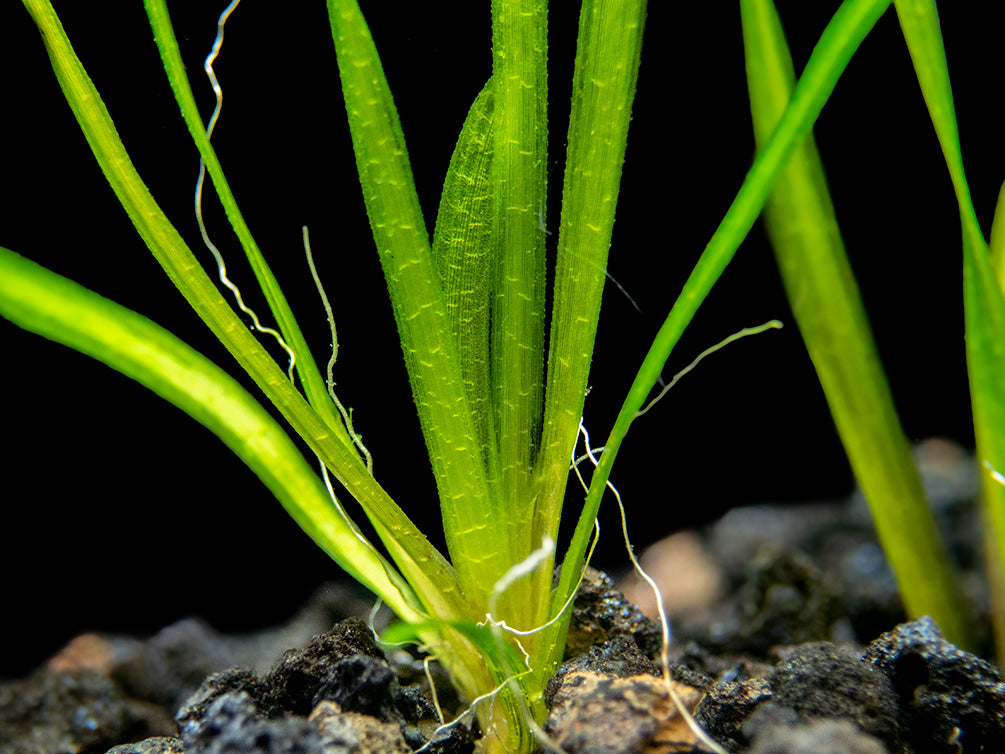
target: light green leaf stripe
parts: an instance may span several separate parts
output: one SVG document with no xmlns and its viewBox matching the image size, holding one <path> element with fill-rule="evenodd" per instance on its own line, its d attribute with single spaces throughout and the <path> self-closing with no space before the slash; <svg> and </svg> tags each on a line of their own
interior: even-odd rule
<svg viewBox="0 0 1005 754">
<path fill-rule="evenodd" d="M 372 37 L 355 0 L 328 0 L 329 14 L 350 130 L 365 204 L 393 308 L 413 394 L 437 484 L 448 548 L 469 600 L 485 605 L 492 585 L 510 566 L 508 545 L 499 541 L 499 533 L 491 522 L 505 520 L 506 512 L 493 506 L 462 376 L 457 348 L 421 212 L 398 116 Z"/>
<path fill-rule="evenodd" d="M 371 476 L 353 447 L 341 442 L 292 385 L 284 373 L 228 305 L 174 227 L 168 221 L 135 170 L 101 98 L 78 60 L 51 5 L 45 0 L 23 0 L 39 28 L 58 81 L 104 175 L 146 245 L 190 305 L 295 430 L 361 504 L 398 567 L 408 578 L 429 609 L 444 617 L 460 615 L 460 593 L 453 568 L 412 523 Z"/>
<path fill-rule="evenodd" d="M 21 327 L 89 355 L 142 384 L 210 429 L 254 471 L 304 531 L 348 573 L 386 601 L 400 615 L 420 617 L 415 608 L 420 604 L 408 586 L 332 503 L 323 484 L 288 436 L 264 408 L 230 376 L 199 353 L 150 320 L 32 262 L 0 246 L 0 314 Z"/>
<path fill-rule="evenodd" d="M 345 444 L 350 445 L 351 441 L 342 420 L 328 394 L 326 387 L 297 322 L 273 274 L 257 245 L 231 191 L 215 152 L 206 135 L 206 130 L 194 98 L 164 0 L 143 0 L 167 77 L 193 141 L 206 167 L 227 216 L 245 252 L 253 272 L 284 339 L 296 355 L 295 366 L 308 400 Z"/>
<path fill-rule="evenodd" d="M 964 297 L 967 361 L 974 421 L 977 457 L 982 475 L 986 519 L 993 531 L 986 541 L 998 551 L 988 553 L 989 568 L 1000 569 L 1005 561 L 1005 487 L 995 475 L 1005 469 L 1005 298 L 977 220 L 964 170 L 954 103 L 937 9 L 932 0 L 896 0 L 898 17 L 933 124 L 943 152 L 958 201 L 962 230 Z M 990 574 L 995 639 L 999 657 L 1005 657 L 1005 577 L 1000 571 Z"/>
<path fill-rule="evenodd" d="M 532 469 L 540 437 L 543 387 L 547 165 L 547 0 L 492 0 L 492 86 L 494 94 L 494 126 L 493 185 L 494 219 L 493 240 L 497 247 L 491 341 L 493 399 L 497 417 L 497 436 L 502 472 L 503 496 L 515 502 L 511 539 L 521 544 L 515 558 L 522 558 L 541 543 L 529 540 L 533 508 L 530 486 Z"/>
<path fill-rule="evenodd" d="M 580 562 L 587 549 L 594 521 L 612 466 L 625 436 L 637 413 L 647 400 L 674 346 L 761 212 L 774 180 L 795 149 L 806 137 L 852 55 L 889 5 L 892 0 L 845 0 L 822 34 L 798 83 L 792 98 L 773 135 L 755 161 L 733 202 L 689 277 L 660 329 L 635 378 L 604 447 L 604 452 L 591 480 L 590 491 L 576 527 L 565 562 Z M 552 605 L 561 606 L 575 587 L 579 575 L 564 567 Z"/>
<path fill-rule="evenodd" d="M 493 96 L 490 82 L 479 94 L 470 108 L 450 161 L 441 196 L 431 251 L 442 282 L 447 315 L 461 354 L 461 370 L 489 482 L 498 479 L 498 460 L 489 385 L 489 330 L 494 248 L 492 234 L 493 215 L 491 170 L 493 146 L 492 118 Z"/>
<path fill-rule="evenodd" d="M 777 179 L 766 206 L 765 219 L 788 298 L 853 469 L 867 499 L 884 550 L 893 567 L 907 611 L 911 616 L 930 615 L 955 644 L 973 649 L 973 633 L 966 619 L 966 605 L 952 572 L 907 441 L 902 430 L 836 220 L 820 157 L 811 134 L 794 154 Z M 746 68 L 757 145 L 766 143 L 789 101 L 795 82 L 793 65 L 778 14 L 771 0 L 741 0 Z"/>
</svg>

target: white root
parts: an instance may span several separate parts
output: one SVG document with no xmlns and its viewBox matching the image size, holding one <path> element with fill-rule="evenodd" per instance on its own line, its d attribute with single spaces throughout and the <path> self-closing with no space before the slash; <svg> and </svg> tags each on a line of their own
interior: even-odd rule
<svg viewBox="0 0 1005 754">
<path fill-rule="evenodd" d="M 288 356 L 288 364 L 287 373 L 292 383 L 294 379 L 294 370 L 296 355 L 276 329 L 263 325 L 255 312 L 245 303 L 238 287 L 230 280 L 222 254 L 210 238 L 203 219 L 202 198 L 206 172 L 205 162 L 200 158 L 199 171 L 194 197 L 195 213 L 203 243 L 212 254 L 217 264 L 218 278 L 225 287 L 230 290 L 240 311 L 250 318 L 254 330 L 273 337 Z M 216 98 L 216 104 L 206 130 L 207 140 L 211 138 L 222 109 L 223 92 L 212 66 L 222 50 L 224 28 L 227 21 L 241 0 L 233 0 L 220 15 L 217 24 L 217 33 L 211 52 L 205 59 L 204 68 Z"/>
</svg>

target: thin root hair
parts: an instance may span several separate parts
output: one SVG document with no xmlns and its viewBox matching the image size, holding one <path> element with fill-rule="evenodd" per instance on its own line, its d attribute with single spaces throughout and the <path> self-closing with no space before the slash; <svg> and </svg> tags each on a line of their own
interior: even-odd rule
<svg viewBox="0 0 1005 754">
<path fill-rule="evenodd" d="M 612 282 L 625 297 L 638 314 L 644 316 L 642 309 L 633 297 L 629 294 L 627 290 L 618 280 L 614 278 L 605 266 L 604 273 L 608 280 Z"/>
<path fill-rule="evenodd" d="M 628 532 L 625 508 L 619 492 L 609 480 L 605 484 L 613 492 L 619 508 L 622 531 L 627 552 L 635 571 L 651 588 L 656 600 L 661 630 L 661 647 L 660 658 L 664 684 L 670 699 L 678 713 L 701 743 L 717 754 L 729 754 L 726 750 L 709 736 L 694 719 L 692 714 L 685 706 L 673 687 L 669 664 L 669 651 L 671 636 L 669 624 L 665 611 L 661 592 L 657 584 L 642 567 L 634 553 Z M 595 468 L 600 463 L 590 445 L 589 436 L 581 418 L 580 425 L 580 432 L 583 438 L 585 453 Z"/>
<path fill-rule="evenodd" d="M 432 676 L 429 665 L 432 658 L 430 655 L 426 655 L 423 659 L 422 663 L 425 676 L 429 685 L 430 691 L 432 698 L 433 705 L 436 711 L 439 722 L 441 726 L 445 723 L 445 718 L 440 704 L 435 682 Z"/>
<path fill-rule="evenodd" d="M 748 336 L 762 333 L 770 329 L 781 329 L 784 325 L 778 320 L 771 320 L 759 326 L 745 328 L 729 336 L 718 343 L 704 350 L 686 367 L 676 374 L 669 383 L 665 384 L 659 394 L 635 414 L 635 419 L 646 413 L 667 394 L 672 387 L 684 376 L 694 369 L 702 360 L 733 342 Z"/>
<path fill-rule="evenodd" d="M 272 337 L 286 353 L 288 357 L 287 373 L 291 382 L 294 382 L 294 371 L 296 355 L 277 330 L 263 325 L 255 312 L 247 306 L 239 289 L 229 278 L 222 254 L 210 238 L 203 219 L 202 200 L 206 174 L 205 160 L 200 159 L 198 177 L 194 196 L 195 214 L 201 237 L 204 244 L 213 256 L 217 265 L 218 279 L 231 292 L 240 311 L 250 318 L 252 325 L 252 329 Z M 233 0 L 220 15 L 217 24 L 217 33 L 210 53 L 206 58 L 203 66 L 215 95 L 216 103 L 206 130 L 207 140 L 211 140 L 214 129 L 222 111 L 223 91 L 213 69 L 213 64 L 221 52 L 226 21 L 239 4 L 240 0 Z"/>
<path fill-rule="evenodd" d="M 332 344 L 332 353 L 327 365 L 327 389 L 330 398 L 338 410 L 351 439 L 357 449 L 364 458 L 368 472 L 373 476 L 373 460 L 372 455 L 362 441 L 361 435 L 354 431 L 351 412 L 346 409 L 336 395 L 334 389 L 335 385 L 333 372 L 339 348 L 336 325 L 331 305 L 323 285 L 317 272 L 310 245 L 308 229 L 306 225 L 302 227 L 303 243 L 309 269 L 325 310 L 330 329 Z"/>
<path fill-rule="evenodd" d="M 461 712 L 450 722 L 441 724 L 430 733 L 428 742 L 414 752 L 420 754 L 430 748 L 436 741 L 436 737 L 441 733 L 457 725 L 467 721 L 468 725 L 474 720 L 477 705 L 488 700 L 493 702 L 500 692 L 507 687 L 509 683 L 530 672 L 528 670 L 506 679 L 490 691 L 473 699 L 465 709 Z"/>
</svg>

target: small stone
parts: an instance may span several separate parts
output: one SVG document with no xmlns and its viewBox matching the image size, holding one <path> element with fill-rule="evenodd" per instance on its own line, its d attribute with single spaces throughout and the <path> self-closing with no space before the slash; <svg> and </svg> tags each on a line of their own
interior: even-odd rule
<svg viewBox="0 0 1005 754">
<path fill-rule="evenodd" d="M 185 754 L 185 749 L 181 739 L 174 737 L 153 737 L 134 743 L 118 745 L 108 750 L 105 754 Z"/>
<path fill-rule="evenodd" d="M 603 644 L 620 635 L 632 637 L 643 653 L 651 658 L 658 656 L 662 643 L 660 628 L 650 620 L 616 588 L 612 579 L 604 573 L 588 567 L 583 581 L 578 590 L 573 604 L 565 654 L 567 660 L 595 645 Z"/>
<path fill-rule="evenodd" d="M 867 649 L 865 659 L 889 678 L 900 701 L 900 725 L 908 744 L 927 754 L 1005 751 L 1005 684 L 998 669 L 986 661 L 958 648 L 947 640 L 929 616 L 902 625 L 874 640 Z"/>
<path fill-rule="evenodd" d="M 174 710 L 211 674 L 232 666 L 236 663 L 226 641 L 204 621 L 189 618 L 171 624 L 146 641 L 135 643 L 131 652 L 120 658 L 110 673 L 132 696 L 149 700 Z"/>
<path fill-rule="evenodd" d="M 810 722 L 802 725 L 788 726 L 783 725 L 764 727 L 746 754 L 888 754 L 888 750 L 877 739 L 862 732 L 850 721 L 823 719 Z"/>
<path fill-rule="evenodd" d="M 262 708 L 268 706 L 262 702 L 267 696 L 267 691 L 263 689 L 250 669 L 235 668 L 210 675 L 201 685 L 185 702 L 176 713 L 175 720 L 182 737 L 188 739 L 198 736 L 210 707 L 217 699 L 226 694 L 241 693 L 247 696 L 253 703 L 254 710 L 263 716 Z"/>
<path fill-rule="evenodd" d="M 793 645 L 830 638 L 832 625 L 836 617 L 836 598 L 833 588 L 810 558 L 800 551 L 784 551 L 766 546 L 749 565 L 745 582 L 737 593 L 734 612 L 714 628 L 712 640 L 717 649 L 733 652 L 751 652 L 766 655 L 773 647 Z"/>
<path fill-rule="evenodd" d="M 348 711 L 371 716 L 385 722 L 401 722 L 402 716 L 396 705 L 396 697 L 400 695 L 400 688 L 396 676 L 386 661 L 369 656 L 356 654 L 339 660 L 329 668 L 313 699 L 315 706 L 323 701 L 331 701 Z"/>
<path fill-rule="evenodd" d="M 201 719 L 185 727 L 182 734 L 186 754 L 230 754 L 235 751 L 244 754 L 334 754 L 341 754 L 346 750 L 337 748 L 325 749 L 322 736 L 316 726 L 303 717 L 293 717 L 266 719 L 259 715 L 251 698 L 245 692 L 229 692 L 220 696 L 210 703 Z"/>
<path fill-rule="evenodd" d="M 354 712 L 345 712 L 333 701 L 322 701 L 310 715 L 309 720 L 316 725 L 328 747 L 342 747 L 351 754 L 411 754 L 412 749 L 406 743 L 398 725 L 380 721 L 371 716 Z"/>
<path fill-rule="evenodd" d="M 111 642 L 106 638 L 94 633 L 85 633 L 74 638 L 46 663 L 46 668 L 51 672 L 62 672 L 80 669 L 89 669 L 107 675 L 115 665 L 116 656 Z"/>
<path fill-rule="evenodd" d="M 547 705 L 551 706 L 555 694 L 564 682 L 565 677 L 571 673 L 587 671 L 606 675 L 612 677 L 623 678 L 641 675 L 657 675 L 660 667 L 653 661 L 644 656 L 631 636 L 620 635 L 612 640 L 600 645 L 593 646 L 584 652 L 563 663 L 546 687 L 544 698 Z"/>
<path fill-rule="evenodd" d="M 696 722 L 716 740 L 724 743 L 732 750 L 737 751 L 751 742 L 743 727 L 755 709 L 769 700 L 772 695 L 770 683 L 766 677 L 755 677 L 741 681 L 721 681 L 709 689 L 696 708 L 695 715 Z"/>
<path fill-rule="evenodd" d="M 328 633 L 314 637 L 305 648 L 288 651 L 273 672 L 264 681 L 271 689 L 276 705 L 286 711 L 305 716 L 314 709 L 318 694 L 328 681 L 334 666 L 344 659 L 355 656 L 366 656 L 387 664 L 376 644 L 372 633 L 363 621 L 356 619 L 347 619 L 339 623 Z"/>
<path fill-rule="evenodd" d="M 680 531 L 672 534 L 645 549 L 639 558 L 642 568 L 655 582 L 660 591 L 664 608 L 668 616 L 673 616 L 683 611 L 709 607 L 722 597 L 726 582 L 722 567 L 713 558 L 697 533 L 693 531 Z M 620 584 L 626 598 L 637 606 L 651 620 L 659 620 L 656 598 L 650 585 L 634 573 Z"/>
<path fill-rule="evenodd" d="M 92 670 L 80 669 L 61 673 L 41 671 L 26 679 L 0 683 L 0 751 L 22 754 L 80 751 L 102 751 L 123 741 L 171 732 L 169 718 L 165 715 L 158 716 L 150 707 L 126 698 L 116 684 L 108 678 Z"/>
<path fill-rule="evenodd" d="M 692 752 L 697 742 L 696 737 L 671 700 L 663 680 L 648 675 L 620 678 L 588 671 L 579 671 L 568 674 L 555 694 L 546 730 L 560 748 L 568 754 L 622 754 L 627 751 L 648 754 L 670 754 L 674 752 Z M 695 708 L 701 696 L 700 690 L 673 682 L 674 690 L 689 713 Z"/>
<path fill-rule="evenodd" d="M 771 705 L 794 710 L 802 723 L 821 718 L 842 718 L 851 721 L 862 731 L 882 741 L 892 750 L 900 750 L 900 741 L 897 720 L 897 698 L 887 677 L 851 652 L 842 650 L 828 642 L 815 642 L 798 647 L 788 652 L 784 660 L 776 665 L 769 678 L 772 689 Z"/>
</svg>

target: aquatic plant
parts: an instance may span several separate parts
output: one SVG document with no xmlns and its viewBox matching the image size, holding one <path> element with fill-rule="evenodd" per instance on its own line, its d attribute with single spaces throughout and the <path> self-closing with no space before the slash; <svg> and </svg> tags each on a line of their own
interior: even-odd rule
<svg viewBox="0 0 1005 754">
<path fill-rule="evenodd" d="M 831 297 L 835 277 L 850 282 L 827 210 L 825 185 L 807 136 L 846 64 L 890 2 L 852 0 L 842 3 L 796 83 L 771 3 L 742 2 L 759 153 L 740 191 L 692 272 L 648 352 L 603 448 L 571 538 L 558 549 L 559 522 L 582 419 L 647 13 L 645 0 L 585 0 L 580 18 L 551 296 L 546 295 L 548 234 L 547 10 L 545 1 L 492 2 L 492 75 L 471 106 L 447 172 L 433 234 L 427 232 L 401 124 L 375 44 L 355 1 L 328 0 L 329 17 L 358 174 L 439 496 L 447 553 L 435 548 L 379 483 L 351 414 L 335 394 L 332 371 L 338 340 L 331 311 L 333 354 L 325 370 L 314 359 L 288 302 L 233 197 L 198 109 L 163 0 L 145 2 L 167 77 L 209 178 L 255 275 L 276 329 L 229 302 L 147 190 L 49 3 L 23 0 L 40 29 L 63 92 L 120 203 L 168 277 L 285 421 L 285 428 L 231 376 L 152 322 L 7 250 L 0 251 L 0 313 L 21 326 L 100 359 L 176 404 L 215 432 L 255 471 L 305 531 L 345 570 L 385 601 L 405 624 L 396 637 L 419 639 L 446 667 L 483 725 L 485 749 L 528 751 L 543 743 L 544 687 L 561 659 L 570 605 L 588 556 L 596 516 L 615 459 L 632 422 L 650 405 L 666 359 L 764 207 L 793 307 L 911 612 L 932 614 L 951 638 L 966 645 L 969 629 L 873 356 L 851 283 Z M 991 531 L 1005 532 L 1000 472 L 1005 466 L 999 420 L 1005 411 L 1001 242 L 989 255 L 967 196 L 935 6 L 919 0 L 896 5 L 956 186 L 963 220 L 969 366 Z M 359 503 L 374 534 L 365 533 L 338 501 L 342 489 Z M 321 462 L 316 473 L 288 430 Z M 827 231 L 809 243 L 808 229 Z M 990 552 L 1005 551 L 1004 534 Z"/>
</svg>

